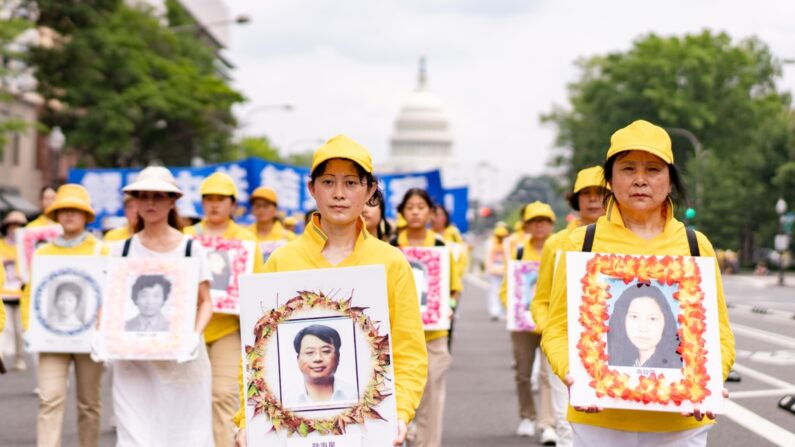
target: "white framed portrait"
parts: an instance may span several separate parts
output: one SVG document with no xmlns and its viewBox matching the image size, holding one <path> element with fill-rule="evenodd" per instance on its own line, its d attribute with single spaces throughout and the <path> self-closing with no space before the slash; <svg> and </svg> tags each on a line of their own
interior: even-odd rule
<svg viewBox="0 0 795 447">
<path fill-rule="evenodd" d="M 30 274 L 30 269 L 34 254 L 36 249 L 45 244 L 52 241 L 57 237 L 63 234 L 63 228 L 58 224 L 35 227 L 26 227 L 20 228 L 15 232 L 17 255 L 17 266 L 19 277 L 22 281 L 26 281 Z"/>
<path fill-rule="evenodd" d="M 608 408 L 679 412 L 691 412 L 695 409 L 719 413 L 723 411 L 721 355 L 714 259 L 706 257 L 621 255 L 598 253 L 566 252 L 570 374 L 575 381 L 570 393 L 570 404 L 577 406 L 597 406 Z"/>
<path fill-rule="evenodd" d="M 424 330 L 449 330 L 452 311 L 450 305 L 450 285 L 451 265 L 450 261 L 451 255 L 448 247 L 403 247 L 402 250 L 408 261 L 414 276 L 423 324 Z"/>
<path fill-rule="evenodd" d="M 150 258 L 109 258 L 106 300 L 101 316 L 102 349 L 104 356 L 110 359 L 175 360 L 181 346 L 186 343 L 195 326 L 196 308 L 198 289 L 198 266 L 195 258 L 170 259 Z"/>
<path fill-rule="evenodd" d="M 520 261 L 514 260 L 508 262 L 507 271 L 507 281 L 506 299 L 507 315 L 506 326 L 509 331 L 534 331 L 535 325 L 530 310 L 530 306 L 535 293 L 540 263 L 536 261 Z"/>
<path fill-rule="evenodd" d="M 313 447 L 321 441 L 341 446 L 390 445 L 396 434 L 397 422 L 385 271 L 382 265 L 246 275 L 241 278 L 241 331 L 243 354 L 248 446 L 267 446 Z"/>
<path fill-rule="evenodd" d="M 37 256 L 33 261 L 29 326 L 27 337 L 27 350 L 32 352 L 89 353 L 105 291 L 107 258 L 99 256 Z"/>
<path fill-rule="evenodd" d="M 213 303 L 213 311 L 217 313 L 239 314 L 239 287 L 238 280 L 241 275 L 253 272 L 256 242 L 222 238 L 217 236 L 197 235 L 192 237 L 205 248 L 207 253 L 208 266 L 212 275 L 210 292 Z"/>
</svg>

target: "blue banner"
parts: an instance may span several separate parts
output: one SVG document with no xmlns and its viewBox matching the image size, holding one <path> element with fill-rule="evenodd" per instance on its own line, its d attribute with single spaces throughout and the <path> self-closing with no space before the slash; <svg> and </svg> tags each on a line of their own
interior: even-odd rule
<svg viewBox="0 0 795 447">
<path fill-rule="evenodd" d="M 461 187 L 457 188 L 444 189 L 444 206 L 449 213 L 451 222 L 463 233 L 468 232 L 468 225 L 467 216 L 469 205 L 468 200 L 468 187 Z"/>
</svg>

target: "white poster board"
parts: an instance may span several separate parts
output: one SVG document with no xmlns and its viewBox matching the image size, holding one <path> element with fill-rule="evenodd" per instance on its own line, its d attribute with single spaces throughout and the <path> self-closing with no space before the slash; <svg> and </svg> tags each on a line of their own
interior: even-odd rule
<svg viewBox="0 0 795 447">
<path fill-rule="evenodd" d="M 510 331 L 534 331 L 535 325 L 530 310 L 530 306 L 534 296 L 540 263 L 536 261 L 509 261 L 507 275 L 507 291 L 506 295 L 507 307 L 507 329 Z"/>
<path fill-rule="evenodd" d="M 451 273 L 450 252 L 447 247 L 401 247 L 409 263 L 415 280 L 424 330 L 448 330 L 450 327 L 452 310 L 450 306 L 450 277 Z"/>
<path fill-rule="evenodd" d="M 98 313 L 101 307 L 105 288 L 105 277 L 108 257 L 99 256 L 36 256 L 33 261 L 29 326 L 26 336 L 28 352 L 75 353 L 89 353 L 97 322 Z"/>
<path fill-rule="evenodd" d="M 723 412 L 721 356 L 714 259 L 705 257 L 665 257 L 566 252 L 570 375 L 575 380 L 570 392 L 570 405 L 655 411 L 692 412 L 695 408 L 716 413 Z"/>
<path fill-rule="evenodd" d="M 315 447 L 323 444 L 341 447 L 390 446 L 396 436 L 397 418 L 385 271 L 382 265 L 247 275 L 241 276 L 241 333 L 244 369 L 244 388 L 247 398 L 245 409 L 248 445 L 252 447 Z"/>
<path fill-rule="evenodd" d="M 102 336 L 100 351 L 103 357 L 110 359 L 141 360 L 175 360 L 194 331 L 197 308 L 198 284 L 198 261 L 194 258 L 118 258 L 109 258 L 107 287 L 101 317 L 100 331 Z"/>
<path fill-rule="evenodd" d="M 237 315 L 239 311 L 239 289 L 238 280 L 241 275 L 253 272 L 256 242 L 222 238 L 217 236 L 197 235 L 193 237 L 206 249 L 209 267 L 212 275 L 210 294 L 213 302 L 213 311 L 217 313 L 224 313 Z"/>
<path fill-rule="evenodd" d="M 35 227 L 25 227 L 17 229 L 15 234 L 17 254 L 17 265 L 19 276 L 24 283 L 29 280 L 30 268 L 35 250 L 40 246 L 52 241 L 57 237 L 63 234 L 63 230 L 60 224 Z"/>
</svg>

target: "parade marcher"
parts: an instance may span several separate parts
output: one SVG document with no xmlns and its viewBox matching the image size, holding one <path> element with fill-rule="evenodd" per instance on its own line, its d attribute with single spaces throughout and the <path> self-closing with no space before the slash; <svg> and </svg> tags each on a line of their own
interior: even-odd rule
<svg viewBox="0 0 795 447">
<path fill-rule="evenodd" d="M 18 371 L 23 371 L 28 368 L 24 357 L 23 322 L 24 311 L 20 305 L 20 298 L 22 294 L 23 280 L 19 275 L 19 270 L 17 260 L 16 231 L 27 224 L 27 219 L 23 213 L 15 210 L 8 213 L 0 225 L 3 237 L 0 241 L 0 257 L 2 258 L 5 280 L 0 286 L 0 292 L 4 303 L 8 308 L 8 319 L 9 327 L 13 332 L 15 360 L 14 368 Z"/>
<path fill-rule="evenodd" d="M 298 218 L 294 216 L 287 216 L 283 221 L 283 225 L 286 230 L 291 232 L 295 234 L 297 223 L 298 225 Z"/>
<path fill-rule="evenodd" d="M 60 446 L 70 366 L 74 365 L 78 418 L 78 438 L 80 447 L 99 446 L 101 403 L 100 387 L 104 364 L 93 361 L 88 353 L 57 353 L 39 352 L 37 374 L 39 396 L 39 411 L 37 421 L 37 447 Z M 54 200 L 45 213 L 46 217 L 62 225 L 63 235 L 37 249 L 34 256 L 91 256 L 108 255 L 108 249 L 85 229 L 95 218 L 95 213 L 91 206 L 89 194 L 85 188 L 76 184 L 67 184 L 59 187 Z M 22 297 L 23 318 L 26 331 L 29 325 L 30 311 L 30 288 L 28 287 Z M 63 294 L 76 303 L 80 300 L 80 290 L 68 290 Z M 58 287 L 72 286 L 68 283 Z"/>
<path fill-rule="evenodd" d="M 407 426 L 413 418 L 425 385 L 428 360 L 422 337 L 422 324 L 412 272 L 404 254 L 369 234 L 361 217 L 365 203 L 374 204 L 381 192 L 372 173 L 372 157 L 366 149 L 346 136 L 341 135 L 331 139 L 314 153 L 310 179 L 308 187 L 318 206 L 318 212 L 314 214 L 306 230 L 295 240 L 276 250 L 265 265 L 265 272 L 283 272 L 299 270 L 374 265 L 385 265 L 393 357 L 394 379 L 398 421 L 397 437 L 393 446 L 400 446 L 405 441 Z M 246 446 L 245 430 L 240 430 L 236 438 L 238 446 Z M 245 427 L 244 407 L 236 417 L 239 427 Z M 240 380 L 240 399 L 244 398 L 241 373 Z"/>
<path fill-rule="evenodd" d="M 259 242 L 275 242 L 279 241 L 288 242 L 295 239 L 296 235 L 291 231 L 284 228 L 277 215 L 278 205 L 278 200 L 276 192 L 272 189 L 267 187 L 259 187 L 253 191 L 250 197 L 251 214 L 257 219 L 249 228 Z"/>
<path fill-rule="evenodd" d="M 542 443 L 554 443 L 557 439 L 555 433 L 551 397 L 551 387 L 547 371 L 540 367 L 538 376 L 539 396 L 537 406 L 533 399 L 531 381 L 536 354 L 541 339 L 540 332 L 537 327 L 532 331 L 511 331 L 512 349 L 516 366 L 515 377 L 519 407 L 520 422 L 515 433 L 520 436 L 532 437 L 540 429 Z M 542 249 L 553 230 L 556 219 L 554 212 L 548 204 L 536 201 L 525 206 L 522 217 L 523 231 L 527 238 L 523 245 L 518 247 L 511 258 L 517 260 L 542 262 Z M 507 270 L 499 293 L 503 304 L 507 306 Z"/>
<path fill-rule="evenodd" d="M 509 234 L 508 229 L 504 226 L 497 226 L 494 230 L 492 235 L 487 242 L 485 266 L 487 275 L 489 279 L 488 306 L 488 311 L 491 319 L 496 321 L 504 318 L 505 314 L 504 309 L 500 301 L 500 289 L 506 270 L 506 261 L 503 243 Z"/>
<path fill-rule="evenodd" d="M 613 133 L 604 166 L 604 176 L 612 191 L 606 203 L 606 214 L 594 224 L 572 230 L 561 250 L 640 255 L 673 256 L 699 256 L 716 257 L 709 240 L 699 232 L 688 233 L 684 225 L 673 216 L 674 199 L 683 198 L 684 190 L 674 159 L 670 138 L 664 129 L 645 121 L 639 120 Z M 626 446 L 705 446 L 714 415 L 697 409 L 688 415 L 670 412 L 606 409 L 587 407 L 569 408 L 568 415 L 574 434 L 574 445 L 583 446 L 621 445 Z M 570 386 L 574 382 L 569 373 L 566 257 L 561 256 L 554 273 L 548 318 L 544 326 L 542 345 L 554 372 Z M 734 338 L 729 322 L 720 273 L 716 271 L 717 302 L 723 376 L 724 380 L 734 361 Z"/>
<path fill-rule="evenodd" d="M 196 258 L 198 267 L 197 311 L 193 333 L 177 361 L 113 361 L 113 393 L 114 411 L 117 422 L 117 446 L 176 447 L 213 447 L 212 428 L 211 371 L 206 348 L 200 337 L 212 316 L 212 303 L 209 290 L 211 277 L 205 249 L 181 231 L 175 202 L 182 194 L 169 170 L 163 167 L 148 167 L 140 172 L 134 183 L 125 187 L 123 191 L 133 196 L 138 210 L 137 232 L 113 253 L 119 256 L 133 258 L 181 259 L 187 257 Z M 195 356 L 194 360 L 182 361 Z"/>
<path fill-rule="evenodd" d="M 505 250 L 506 259 L 512 259 L 516 253 L 517 248 L 523 245 L 527 240 L 528 236 L 524 230 L 524 223 L 523 219 L 525 208 L 525 207 L 519 210 L 519 214 L 518 219 L 514 226 L 514 231 L 506 238 L 504 250 Z"/>
<path fill-rule="evenodd" d="M 123 241 L 130 238 L 134 234 L 134 230 L 137 224 L 138 214 L 136 203 L 130 194 L 125 193 L 123 201 L 124 203 L 124 213 L 127 223 L 126 225 L 109 231 L 104 235 L 104 241 L 109 242 L 114 242 Z"/>
<path fill-rule="evenodd" d="M 214 313 L 210 322 L 205 329 L 204 335 L 212 370 L 213 430 L 216 447 L 232 446 L 234 437 L 234 416 L 238 409 L 238 397 L 237 378 L 241 357 L 240 320 L 238 315 Z M 251 231 L 235 223 L 232 218 L 237 202 L 237 189 L 232 178 L 227 174 L 216 172 L 208 177 L 202 182 L 200 190 L 205 218 L 198 223 L 184 230 L 187 235 L 196 235 L 219 236 L 223 238 L 255 242 L 254 259 L 254 272 L 262 271 L 263 262 L 259 249 L 256 245 L 257 239 Z M 215 268 L 211 261 L 210 268 Z"/>
<path fill-rule="evenodd" d="M 386 217 L 386 205 L 383 196 L 379 195 L 375 198 L 377 199 L 377 204 L 373 206 L 365 204 L 363 211 L 363 216 L 368 233 L 376 237 L 380 240 L 387 242 L 391 239 L 391 226 Z"/>
<path fill-rule="evenodd" d="M 545 243 L 543 248 L 534 297 L 531 303 L 531 310 L 536 329 L 542 333 L 548 316 L 549 303 L 553 277 L 557 257 L 562 253 L 561 247 L 572 231 L 580 226 L 592 224 L 604 214 L 604 199 L 606 192 L 602 166 L 595 166 L 578 171 L 572 191 L 567 198 L 572 209 L 578 212 L 578 217 L 571 221 L 566 228 L 552 235 Z M 568 407 L 568 390 L 564 383 L 552 373 L 546 356 L 542 355 L 540 359 L 552 387 L 552 403 L 555 419 L 555 430 L 558 438 L 555 445 L 559 447 L 572 447 L 572 434 L 571 427 L 566 419 L 566 411 Z"/>
<path fill-rule="evenodd" d="M 55 188 L 51 186 L 45 186 L 41 188 L 39 196 L 40 201 L 41 213 L 38 217 L 26 225 L 26 227 L 30 228 L 53 225 L 56 223 L 46 215 L 46 211 L 53 202 L 55 200 L 56 192 Z"/>
<path fill-rule="evenodd" d="M 417 410 L 416 424 L 417 428 L 416 437 L 412 445 L 416 447 L 438 447 L 442 445 L 442 426 L 446 393 L 446 372 L 452 360 L 448 344 L 449 330 L 437 330 L 435 331 L 425 331 L 426 346 L 428 354 L 428 376 L 422 400 Z M 398 207 L 398 212 L 406 219 L 406 228 L 391 241 L 392 245 L 402 248 L 407 247 L 444 247 L 445 244 L 441 237 L 427 227 L 430 221 L 434 203 L 426 191 L 419 188 L 412 188 L 407 191 Z M 452 253 L 450 253 L 450 279 L 451 307 L 455 308 L 462 289 L 461 280 L 457 273 Z"/>
<path fill-rule="evenodd" d="M 442 206 L 438 204 L 434 208 L 431 221 L 431 229 L 436 233 L 441 235 L 443 241 L 450 244 L 456 244 L 458 247 L 458 252 L 455 259 L 459 277 L 464 277 L 469 264 L 469 250 L 468 245 L 462 236 L 460 231 L 450 220 L 449 212 Z"/>
</svg>

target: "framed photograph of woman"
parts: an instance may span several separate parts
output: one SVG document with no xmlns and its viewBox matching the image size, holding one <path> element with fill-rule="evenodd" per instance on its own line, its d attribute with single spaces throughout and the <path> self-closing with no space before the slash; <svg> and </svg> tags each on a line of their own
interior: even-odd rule
<svg viewBox="0 0 795 447">
<path fill-rule="evenodd" d="M 281 446 L 309 447 L 318 445 L 361 446 L 390 445 L 396 433 L 397 416 L 393 385 L 394 381 L 385 273 L 382 265 L 247 275 L 241 277 L 241 328 L 244 364 L 244 388 L 246 392 L 246 414 L 248 445 L 252 447 Z"/>
<path fill-rule="evenodd" d="M 507 309 L 507 320 L 506 324 L 509 331 L 534 331 L 535 325 L 530 310 L 530 305 L 535 294 L 535 288 L 538 277 L 538 271 L 540 263 L 536 261 L 509 261 L 507 268 L 507 289 L 506 293 Z"/>
<path fill-rule="evenodd" d="M 239 314 L 239 291 L 238 280 L 241 275 L 253 272 L 256 242 L 222 238 L 217 236 L 197 235 L 193 237 L 207 250 L 208 264 L 212 274 L 211 289 L 211 297 L 213 301 L 213 310 L 218 313 Z"/>
<path fill-rule="evenodd" d="M 37 227 L 27 227 L 19 228 L 15 234 L 16 239 L 17 257 L 18 262 L 17 265 L 19 276 L 25 282 L 29 276 L 31 264 L 33 259 L 33 254 L 38 247 L 52 241 L 63 233 L 63 229 L 59 224 L 51 225 Z"/>
<path fill-rule="evenodd" d="M 86 353 L 90 351 L 90 346 L 97 324 L 98 312 L 102 305 L 105 288 L 107 258 L 98 256 L 39 256 L 33 260 L 33 276 L 31 282 L 31 308 L 27 338 L 27 349 L 32 352 Z"/>
<path fill-rule="evenodd" d="M 451 309 L 450 304 L 450 280 L 451 268 L 449 247 L 405 247 L 401 248 L 408 260 L 413 273 L 421 310 L 424 330 L 446 330 L 450 328 Z"/>
<path fill-rule="evenodd" d="M 692 412 L 694 408 L 721 414 L 723 406 L 721 361 L 714 259 L 705 257 L 644 256 L 570 252 L 566 254 L 570 373 L 574 381 L 570 395 L 571 405 L 657 411 Z"/>
<path fill-rule="evenodd" d="M 111 359 L 142 360 L 174 360 L 194 329 L 196 308 L 198 266 L 195 258 L 173 259 L 147 258 L 108 258 L 109 265 L 106 296 L 101 315 L 102 352 L 105 357 Z"/>
</svg>

